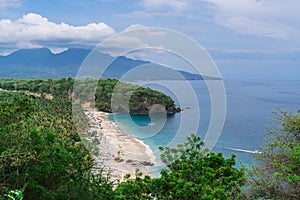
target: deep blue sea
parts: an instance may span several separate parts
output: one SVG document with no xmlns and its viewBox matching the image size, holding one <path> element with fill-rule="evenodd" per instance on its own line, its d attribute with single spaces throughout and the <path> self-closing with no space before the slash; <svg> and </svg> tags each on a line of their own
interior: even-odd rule
<svg viewBox="0 0 300 200">
<path fill-rule="evenodd" d="M 278 107 L 288 112 L 295 112 L 300 110 L 300 81 L 266 80 L 226 80 L 224 81 L 227 104 L 227 109 L 225 123 L 221 135 L 213 149 L 216 152 L 223 152 L 227 158 L 232 154 L 237 154 L 237 166 L 241 166 L 241 162 L 247 166 L 251 166 L 253 162 L 252 157 L 253 153 L 246 151 L 253 151 L 258 149 L 263 144 L 267 127 L 274 125 L 270 118 L 275 117 L 272 113 Z M 121 114 L 113 115 L 109 116 L 120 125 L 123 130 L 142 140 L 145 144 L 149 145 L 154 152 L 157 152 L 159 146 L 167 146 L 174 137 L 183 134 L 178 131 L 182 118 L 182 113 L 178 113 L 168 117 L 162 129 L 158 133 L 153 135 L 148 132 L 142 132 L 140 128 L 136 128 L 136 125 L 141 126 L 155 125 L 148 116 L 142 116 L 132 115 L 130 119 Z M 185 90 L 184 85 L 179 82 L 174 82 L 180 89 L 180 94 L 173 94 L 169 89 L 153 84 L 147 86 L 167 93 L 173 97 L 181 108 L 190 108 L 183 111 L 188 117 L 187 126 L 194 126 L 195 112 L 196 108 L 200 108 L 200 122 L 198 125 L 197 134 L 204 138 L 206 132 L 210 121 L 211 113 L 211 104 L 209 92 L 204 81 L 191 81 L 189 82 L 198 98 L 196 102 L 189 99 L 189 95 L 185 95 Z M 176 96 L 185 99 L 183 105 L 179 105 Z M 184 142 L 185 136 L 183 136 L 178 140 Z M 240 149 L 245 151 L 238 151 L 233 149 Z"/>
</svg>

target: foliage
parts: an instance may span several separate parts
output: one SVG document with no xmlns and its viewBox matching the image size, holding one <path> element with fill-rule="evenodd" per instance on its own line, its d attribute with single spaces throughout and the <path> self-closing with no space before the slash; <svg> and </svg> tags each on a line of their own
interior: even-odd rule
<svg viewBox="0 0 300 200">
<path fill-rule="evenodd" d="M 131 179 L 129 174 L 125 176 L 125 181 L 118 184 L 118 185 L 115 191 L 115 199 L 121 200 L 125 199 L 136 200 L 146 200 L 153 199 L 152 194 L 151 196 L 152 190 L 151 192 L 150 187 L 154 179 L 153 179 L 149 176 L 142 177 L 142 173 L 141 173 L 137 170 L 135 179 Z"/>
<path fill-rule="evenodd" d="M 57 80 L 47 79 L 39 79 L 27 80 L 23 79 L 17 80 L 8 80 L 10 79 L 0 81 L 0 88 L 2 88 L 8 90 L 27 91 L 37 93 L 42 95 L 47 94 L 51 94 L 55 97 L 59 97 L 61 98 L 66 97 L 70 97 L 72 92 L 74 83 L 74 79 L 70 78 L 62 78 Z"/>
<path fill-rule="evenodd" d="M 152 179 L 147 176 L 143 178 L 139 176 L 135 179 L 119 184 L 116 190 L 119 199 L 126 199 L 126 194 L 133 194 L 129 197 L 132 199 L 237 199 L 240 197 L 241 187 L 245 182 L 244 169 L 238 169 L 234 167 L 235 163 L 235 159 L 233 155 L 230 159 L 225 159 L 221 153 L 208 152 L 204 148 L 204 143 L 196 135 L 192 135 L 187 138 L 188 142 L 175 148 L 161 148 L 161 150 L 165 152 L 162 155 L 162 160 L 165 160 L 169 168 L 161 171 L 161 177 Z"/>
<path fill-rule="evenodd" d="M 52 100 L 13 93 L 0 93 L 0 156 L 0 196 L 5 197 L 4 194 L 10 194 L 9 191 L 21 189 L 24 195 L 24 199 L 95 199 L 99 197 L 106 198 L 112 194 L 112 184 L 108 178 L 101 175 L 102 174 L 95 175 L 90 171 L 93 165 L 93 161 L 89 153 L 81 143 L 72 120 L 71 104 L 70 100 L 64 99 L 56 99 Z"/>
<path fill-rule="evenodd" d="M 251 187 L 248 195 L 254 199 L 260 198 L 263 199 L 300 199 L 300 172 L 299 168 L 300 164 L 300 111 L 295 114 L 289 114 L 281 110 L 275 113 L 276 118 L 274 120 L 281 127 L 272 127 L 268 129 L 268 140 L 266 144 L 262 149 L 262 153 L 254 158 L 258 161 L 259 165 L 255 165 L 249 173 L 250 177 L 250 185 Z"/>
<path fill-rule="evenodd" d="M 145 88 L 140 86 L 118 82 L 118 80 L 112 79 L 100 79 L 97 86 L 96 95 L 96 105 L 99 110 L 105 111 L 112 112 L 111 106 L 113 102 L 114 107 L 114 111 L 121 112 L 128 112 L 122 105 L 124 104 L 123 100 L 128 100 L 129 112 L 135 114 L 148 114 L 151 106 L 157 104 L 161 105 L 165 109 L 168 111 L 172 110 L 174 113 L 175 109 L 175 105 L 173 100 L 168 96 L 163 93 L 153 90 L 149 88 Z"/>
<path fill-rule="evenodd" d="M 21 200 L 23 199 L 23 195 L 22 191 L 18 190 L 12 190 L 7 193 L 9 194 L 4 194 L 4 198 L 5 197 L 10 200 Z M 2 200 L 2 198 L 0 195 L 0 200 Z"/>
<path fill-rule="evenodd" d="M 73 122 L 75 121 L 82 125 L 83 130 L 88 122 L 84 116 L 80 104 L 73 105 L 73 112 L 77 112 L 75 120 L 72 115 L 72 104 L 69 98 L 73 88 L 69 85 L 74 80 L 70 79 L 52 80 L 20 80 L 16 81 L 6 80 L 1 83 L 1 87 L 13 90 L 29 90 L 43 94 L 49 93 L 54 95 L 52 100 L 19 93 L 0 92 L 0 182 L 0 198 L 10 198 L 7 194 L 17 199 L 15 191 L 20 191 L 23 199 L 235 199 L 239 197 L 241 188 L 245 180 L 244 170 L 235 168 L 235 156 L 227 159 L 221 154 L 210 152 L 204 148 L 204 144 L 199 137 L 192 135 L 187 138 L 187 142 L 175 148 L 162 148 L 162 159 L 168 168 L 161 171 L 161 177 L 155 178 L 144 176 L 138 171 L 134 180 L 127 176 L 126 182 L 122 182 L 117 185 L 101 172 L 97 174 L 92 173 L 93 162 L 92 157 L 82 143 Z M 132 93 L 130 105 L 132 109 L 140 108 L 144 110 L 153 104 L 161 103 L 167 107 L 175 105 L 172 99 L 162 94 L 147 88 L 121 83 L 123 88 L 130 94 L 133 88 L 136 93 Z M 97 105 L 107 101 L 113 95 L 119 95 L 119 91 L 113 91 L 116 80 L 106 79 L 98 81 L 86 79 L 90 86 L 79 88 L 85 91 L 79 94 L 86 98 L 94 98 L 89 96 L 92 86 L 97 85 L 96 100 Z M 110 104 L 103 104 L 103 110 L 110 110 Z"/>
<path fill-rule="evenodd" d="M 82 102 L 79 103 L 87 102 L 91 102 L 95 101 L 96 105 L 95 106 L 101 111 L 112 112 L 111 104 L 113 95 L 114 95 L 115 99 L 119 99 L 123 100 L 126 95 L 129 99 L 129 112 L 135 114 L 148 114 L 151 106 L 157 104 L 161 105 L 168 112 L 172 113 L 176 112 L 174 101 L 168 96 L 163 93 L 147 88 L 131 84 L 122 83 L 115 79 L 106 79 L 102 78 L 98 80 L 89 78 L 82 80 L 75 80 L 71 78 L 63 78 L 56 80 L 49 79 L 47 80 L 38 79 L 30 80 L 0 80 L 0 87 L 7 90 L 28 91 L 43 95 L 50 94 L 57 98 L 71 98 L 74 88 L 75 83 L 75 94 L 78 96 L 74 97 Z M 125 112 L 125 108 L 118 108 L 113 111 Z M 120 86 L 118 90 L 114 90 L 116 85 Z"/>
</svg>

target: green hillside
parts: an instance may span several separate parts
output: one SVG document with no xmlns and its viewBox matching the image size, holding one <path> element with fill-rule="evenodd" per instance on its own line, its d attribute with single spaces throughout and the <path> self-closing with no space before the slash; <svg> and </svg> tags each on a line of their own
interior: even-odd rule
<svg viewBox="0 0 300 200">
<path fill-rule="evenodd" d="M 84 147 L 74 126 L 72 115 L 72 102 L 67 98 L 56 98 L 50 99 L 23 94 L 16 92 L 0 92 L 0 181 L 0 199 L 14 199 L 18 200 L 25 199 L 40 199 L 44 200 L 69 199 L 102 200 L 125 199 L 233 199 L 239 196 L 241 186 L 244 182 L 243 170 L 234 168 L 235 161 L 233 157 L 229 159 L 225 159 L 222 154 L 209 153 L 203 149 L 204 142 L 200 142 L 200 138 L 193 135 L 188 138 L 188 142 L 181 146 L 178 150 L 166 148 L 164 154 L 168 161 L 169 169 L 161 171 L 161 178 L 152 178 L 148 176 L 143 177 L 137 171 L 137 179 L 131 179 L 128 175 L 124 182 L 120 183 L 111 179 L 101 171 L 97 174 L 92 172 L 93 162 L 91 155 Z M 78 111 L 83 117 L 83 109 L 78 106 Z"/>
<path fill-rule="evenodd" d="M 172 114 L 179 111 L 181 109 L 176 109 L 174 101 L 168 96 L 163 93 L 147 88 L 131 84 L 120 83 L 114 79 L 101 79 L 97 80 L 91 79 L 79 80 L 75 80 L 71 78 L 56 79 L 58 80 L 46 79 L 20 80 L 4 80 L 0 81 L 0 88 L 8 90 L 27 91 L 39 94 L 43 96 L 51 94 L 55 98 L 71 98 L 75 84 L 75 98 L 81 103 L 95 101 L 96 106 L 100 111 L 109 112 L 127 112 L 121 102 L 113 105 L 122 105 L 114 109 L 111 108 L 112 102 L 112 98 L 115 102 L 119 100 L 123 101 L 124 97 L 128 98 L 129 113 L 134 114 L 148 114 L 151 106 L 157 104 L 161 106 L 159 110 L 153 110 L 159 112 L 165 110 L 167 113 Z M 116 84 L 118 84 L 118 88 L 114 91 Z M 128 94 L 133 94 L 129 96 Z"/>
</svg>

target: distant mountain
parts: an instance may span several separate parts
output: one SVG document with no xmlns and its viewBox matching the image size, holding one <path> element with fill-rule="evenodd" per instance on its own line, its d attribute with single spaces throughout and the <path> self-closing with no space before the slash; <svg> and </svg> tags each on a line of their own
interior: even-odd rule
<svg viewBox="0 0 300 200">
<path fill-rule="evenodd" d="M 92 50 L 84 49 L 70 49 L 61 53 L 53 54 L 49 49 L 43 48 L 38 49 L 23 49 L 6 56 L 0 56 L 0 77 L 19 78 L 50 78 L 71 77 L 75 77 L 79 68 L 84 60 Z M 147 77 L 150 79 L 174 79 L 166 74 L 172 69 L 145 61 L 135 60 L 122 56 L 114 58 L 107 54 L 103 54 L 97 51 L 97 59 L 114 60 L 109 66 L 103 75 L 103 77 L 119 79 L 122 75 L 140 65 L 152 65 L 148 66 L 154 69 L 159 69 L 161 73 L 155 73 L 152 76 L 153 70 Z M 194 80 L 203 80 L 202 76 L 183 71 L 178 71 L 185 79 Z M 216 79 L 209 77 L 203 77 L 206 79 Z"/>
<path fill-rule="evenodd" d="M 50 78 L 69 77 L 74 77 L 80 65 L 86 56 L 89 54 L 90 50 L 84 49 L 70 49 L 64 52 L 57 54 L 53 54 L 49 49 L 43 48 L 38 49 L 25 49 L 19 50 L 9 55 L 5 56 L 0 56 L 0 77 L 21 77 L 30 78 L 35 77 Z"/>
</svg>

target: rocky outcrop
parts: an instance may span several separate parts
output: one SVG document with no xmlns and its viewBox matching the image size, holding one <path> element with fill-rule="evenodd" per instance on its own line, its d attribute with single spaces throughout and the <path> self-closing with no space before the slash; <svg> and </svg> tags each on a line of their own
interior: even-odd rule
<svg viewBox="0 0 300 200">
<path fill-rule="evenodd" d="M 125 161 L 127 162 L 126 163 L 133 165 L 138 165 L 149 166 L 153 166 L 154 164 L 154 163 L 147 161 L 142 161 L 129 159 Z"/>
<path fill-rule="evenodd" d="M 171 107 L 167 107 L 163 110 L 160 109 L 152 110 L 151 113 L 157 113 L 157 114 L 161 113 L 174 114 L 182 111 L 182 109 L 178 107 L 179 108 Z M 129 113 L 135 115 L 149 115 L 150 110 L 146 107 L 137 107 L 139 108 L 130 109 Z M 125 109 L 124 109 L 119 108 L 113 111 L 116 113 L 127 113 L 129 112 Z M 100 111 L 106 112 L 108 112 L 104 110 L 102 110 Z M 111 114 L 111 111 L 110 112 Z"/>
</svg>

